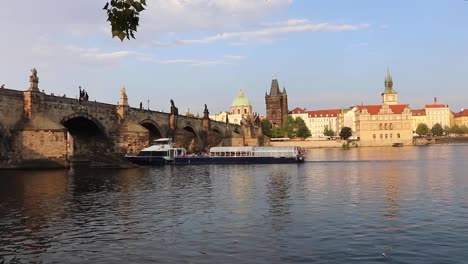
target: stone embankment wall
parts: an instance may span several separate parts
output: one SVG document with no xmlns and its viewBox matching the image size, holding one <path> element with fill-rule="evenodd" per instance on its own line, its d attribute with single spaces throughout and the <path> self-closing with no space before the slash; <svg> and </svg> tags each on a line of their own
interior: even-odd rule
<svg viewBox="0 0 468 264">
<path fill-rule="evenodd" d="M 347 141 L 339 140 L 319 140 L 313 141 L 315 140 L 307 141 L 295 140 L 291 140 L 289 141 L 280 141 L 282 142 L 275 141 L 271 141 L 270 144 L 272 146 L 298 146 L 305 149 L 316 148 L 342 148 L 343 144 Z"/>
</svg>

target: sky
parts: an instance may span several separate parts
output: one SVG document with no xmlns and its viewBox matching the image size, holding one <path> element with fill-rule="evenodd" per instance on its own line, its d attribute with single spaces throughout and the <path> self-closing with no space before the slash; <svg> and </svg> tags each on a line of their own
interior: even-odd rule
<svg viewBox="0 0 468 264">
<path fill-rule="evenodd" d="M 289 109 L 300 107 L 311 110 L 341 108 L 362 104 L 380 104 L 387 68 L 393 76 L 394 88 L 399 94 L 399 103 L 408 104 L 413 109 L 432 103 L 435 96 L 439 103 L 446 104 L 455 112 L 468 106 L 468 1 L 462 0 L 246 0 L 147 0 L 147 9 L 142 14 L 136 39 L 122 41 L 112 37 L 104 8 L 105 0 L 33 0 L 13 1 L 1 0 L 0 83 L 11 89 L 27 90 L 31 68 L 36 67 L 40 79 L 39 90 L 74 98 L 78 95 L 78 85 L 87 90 L 91 100 L 114 104 L 118 102 L 121 88 L 125 86 L 131 107 L 138 107 L 140 102 L 154 110 L 169 111 L 171 98 L 181 113 L 189 112 L 202 115 L 205 103 L 212 114 L 229 110 L 232 101 L 242 88 L 251 102 L 255 113 L 265 114 L 265 93 L 270 91 L 271 79 L 278 79 L 280 87 L 285 87 L 288 95 Z"/>
</svg>

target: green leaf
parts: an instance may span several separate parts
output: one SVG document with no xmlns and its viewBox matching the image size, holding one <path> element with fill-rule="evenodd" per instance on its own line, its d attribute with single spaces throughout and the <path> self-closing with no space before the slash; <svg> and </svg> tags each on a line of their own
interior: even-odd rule
<svg viewBox="0 0 468 264">
<path fill-rule="evenodd" d="M 141 12 L 141 11 L 145 10 L 145 9 L 140 2 L 134 2 L 133 6 L 137 12 Z"/>
</svg>

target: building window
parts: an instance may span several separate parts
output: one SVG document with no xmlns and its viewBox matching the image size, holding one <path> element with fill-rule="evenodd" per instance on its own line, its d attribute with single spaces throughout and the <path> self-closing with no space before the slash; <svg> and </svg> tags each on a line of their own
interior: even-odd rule
<svg viewBox="0 0 468 264">
<path fill-rule="evenodd" d="M 389 125 L 389 129 L 392 130 L 393 130 L 393 124 L 391 122 Z"/>
<path fill-rule="evenodd" d="M 380 134 L 380 139 L 383 139 L 383 134 Z"/>
<path fill-rule="evenodd" d="M 385 139 L 389 138 L 388 137 L 388 134 L 385 134 Z"/>
<path fill-rule="evenodd" d="M 386 122 L 384 126 L 385 128 L 386 131 L 388 129 L 387 124 Z"/>
<path fill-rule="evenodd" d="M 238 114 L 240 114 L 240 109 L 237 110 Z"/>
<path fill-rule="evenodd" d="M 397 136 L 397 138 L 400 138 L 400 133 L 398 133 Z"/>
<path fill-rule="evenodd" d="M 383 128 L 383 124 L 381 122 L 379 125 L 379 129 L 382 130 Z"/>
<path fill-rule="evenodd" d="M 247 109 L 244 109 L 244 114 L 247 114 Z"/>
<path fill-rule="evenodd" d="M 392 138 L 393 134 L 390 134 L 390 138 Z"/>
<path fill-rule="evenodd" d="M 373 139 L 376 139 L 376 134 L 373 134 Z"/>
</svg>

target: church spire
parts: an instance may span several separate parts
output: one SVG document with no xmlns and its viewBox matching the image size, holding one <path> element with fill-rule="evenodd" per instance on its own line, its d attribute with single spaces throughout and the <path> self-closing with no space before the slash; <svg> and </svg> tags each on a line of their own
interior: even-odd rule
<svg viewBox="0 0 468 264">
<path fill-rule="evenodd" d="M 385 83 L 385 89 L 384 93 L 396 93 L 393 89 L 393 83 L 392 76 L 391 76 L 389 68 L 387 66 L 387 73 L 386 75 L 384 85 Z"/>
<path fill-rule="evenodd" d="M 276 96 L 280 95 L 281 92 L 280 91 L 278 81 L 277 79 L 273 79 L 271 84 L 270 95 L 271 96 Z"/>
<path fill-rule="evenodd" d="M 392 77 L 390 73 L 390 71 L 387 67 L 387 73 L 385 79 L 385 91 L 381 94 L 382 98 L 382 103 L 386 105 L 393 105 L 398 104 L 398 93 L 394 90 L 393 89 L 393 82 Z"/>
</svg>

